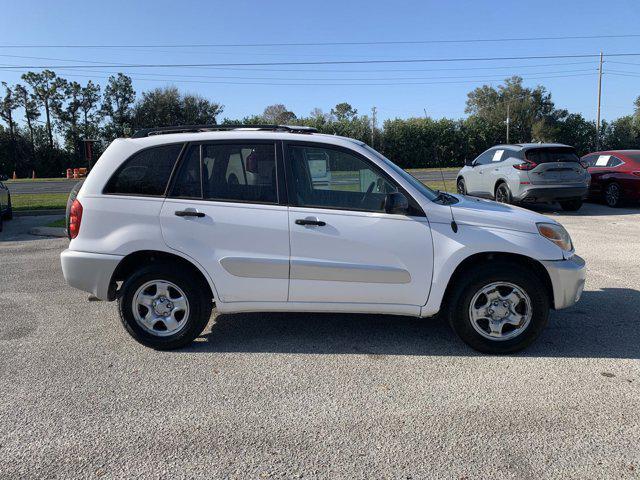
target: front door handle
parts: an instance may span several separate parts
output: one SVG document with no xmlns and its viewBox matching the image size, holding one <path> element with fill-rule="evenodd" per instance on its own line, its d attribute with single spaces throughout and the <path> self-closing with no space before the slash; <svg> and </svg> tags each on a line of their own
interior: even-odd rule
<svg viewBox="0 0 640 480">
<path fill-rule="evenodd" d="M 326 222 L 315 219 L 296 219 L 294 223 L 298 225 L 309 226 L 325 226 Z"/>
<path fill-rule="evenodd" d="M 203 212 L 199 212 L 194 210 L 184 210 L 182 211 L 176 211 L 174 212 L 176 216 L 183 217 L 197 217 L 201 218 L 206 216 Z"/>
</svg>

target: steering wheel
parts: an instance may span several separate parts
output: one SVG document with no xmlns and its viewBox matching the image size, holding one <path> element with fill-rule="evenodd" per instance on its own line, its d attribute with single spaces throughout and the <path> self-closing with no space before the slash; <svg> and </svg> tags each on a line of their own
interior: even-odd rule
<svg viewBox="0 0 640 480">
<path fill-rule="evenodd" d="M 362 196 L 360 203 L 361 206 L 364 205 L 365 201 L 372 192 L 375 186 L 375 182 L 371 182 L 366 191 Z"/>
</svg>

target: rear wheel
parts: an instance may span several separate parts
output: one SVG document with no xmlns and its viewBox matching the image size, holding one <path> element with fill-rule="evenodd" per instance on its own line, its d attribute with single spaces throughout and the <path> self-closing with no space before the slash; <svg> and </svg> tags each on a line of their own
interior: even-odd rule
<svg viewBox="0 0 640 480">
<path fill-rule="evenodd" d="M 475 349 L 484 353 L 503 354 L 517 351 L 526 347 L 535 340 L 547 324 L 550 305 L 548 296 L 540 279 L 528 269 L 516 263 L 499 262 L 486 264 L 476 268 L 459 278 L 449 298 L 447 313 L 450 324 L 463 341 Z"/>
<path fill-rule="evenodd" d="M 8 197 L 7 208 L 5 213 L 4 216 L 4 220 L 12 220 L 13 218 L 13 213 L 12 206 L 11 195 L 9 192 Z"/>
<path fill-rule="evenodd" d="M 559 202 L 563 210 L 568 211 L 576 211 L 580 209 L 583 203 L 582 199 L 573 199 L 571 200 L 564 200 Z"/>
<path fill-rule="evenodd" d="M 607 205 L 614 208 L 619 207 L 622 203 L 622 191 L 618 183 L 613 182 L 608 185 L 605 190 L 604 197 L 605 201 Z"/>
<path fill-rule="evenodd" d="M 466 186 L 465 182 L 463 178 L 459 178 L 457 181 L 457 193 L 458 193 L 462 195 L 466 195 L 467 193 Z"/>
<path fill-rule="evenodd" d="M 496 187 L 495 196 L 495 200 L 500 203 L 511 204 L 512 202 L 512 195 L 510 189 L 506 183 L 501 183 Z"/>
<path fill-rule="evenodd" d="M 122 323 L 131 336 L 141 344 L 159 350 L 168 350 L 183 347 L 191 343 L 205 328 L 210 318 L 212 309 L 212 300 L 205 286 L 189 275 L 180 271 L 169 263 L 158 263 L 143 267 L 124 282 L 119 300 L 119 312 Z"/>
</svg>

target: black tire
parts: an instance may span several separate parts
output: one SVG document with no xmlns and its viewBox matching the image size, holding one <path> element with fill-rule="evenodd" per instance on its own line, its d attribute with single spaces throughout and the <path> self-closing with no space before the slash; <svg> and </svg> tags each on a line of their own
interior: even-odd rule
<svg viewBox="0 0 640 480">
<path fill-rule="evenodd" d="M 504 182 L 500 182 L 497 186 L 495 190 L 495 201 L 500 203 L 511 204 L 513 200 L 511 192 L 509 186 Z"/>
<path fill-rule="evenodd" d="M 582 199 L 574 199 L 570 200 L 567 200 L 559 201 L 559 203 L 561 207 L 564 211 L 578 211 L 581 207 L 583 203 Z"/>
<path fill-rule="evenodd" d="M 467 195 L 466 185 L 464 180 L 463 178 L 459 178 L 457 181 L 457 186 L 456 184 L 457 189 L 457 193 L 461 194 L 462 195 Z"/>
<path fill-rule="evenodd" d="M 623 202 L 622 189 L 618 183 L 612 182 L 607 185 L 604 192 L 604 201 L 609 207 L 616 208 L 621 206 Z"/>
<path fill-rule="evenodd" d="M 67 201 L 65 219 L 65 225 L 68 236 L 69 234 L 69 224 L 70 210 L 74 200 L 75 200 L 81 187 L 85 180 L 81 180 L 75 184 L 71 191 L 70 190 L 69 196 Z"/>
<path fill-rule="evenodd" d="M 126 279 L 122 287 L 122 292 L 118 300 L 119 312 L 121 321 L 128 333 L 138 342 L 148 347 L 159 350 L 169 350 L 183 347 L 188 345 L 202 333 L 210 318 L 213 305 L 211 296 L 208 287 L 204 285 L 187 272 L 181 271 L 169 263 L 153 263 L 143 267 Z M 182 328 L 173 335 L 165 336 L 158 336 L 151 333 L 137 322 L 133 310 L 133 302 L 135 294 L 142 285 L 154 280 L 161 280 L 171 282 L 182 290 L 187 299 L 189 307 L 189 314 L 180 320 L 180 324 L 187 322 Z"/>
<path fill-rule="evenodd" d="M 499 354 L 505 354 L 515 352 L 523 349 L 529 345 L 536 339 L 547 324 L 550 305 L 548 294 L 541 279 L 531 272 L 531 269 L 516 263 L 502 262 L 498 263 L 489 263 L 476 267 L 462 276 L 458 277 L 449 296 L 445 311 L 451 326 L 463 341 L 476 350 L 484 353 Z M 515 285 L 526 293 L 530 300 L 531 308 L 531 318 L 528 325 L 523 328 L 522 332 L 513 338 L 502 340 L 492 340 L 483 336 L 473 327 L 470 315 L 470 304 L 476 294 L 484 287 L 495 282 L 506 282 Z"/>
<path fill-rule="evenodd" d="M 8 195 L 7 209 L 3 215 L 3 219 L 6 220 L 12 220 L 13 218 L 13 214 L 11 198 L 10 192 Z"/>
</svg>

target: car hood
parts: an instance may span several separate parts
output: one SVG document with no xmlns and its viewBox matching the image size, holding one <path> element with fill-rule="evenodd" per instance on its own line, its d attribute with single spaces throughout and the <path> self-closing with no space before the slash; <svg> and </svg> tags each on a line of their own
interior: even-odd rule
<svg viewBox="0 0 640 480">
<path fill-rule="evenodd" d="M 451 206 L 456 223 L 461 224 L 513 230 L 523 232 L 538 233 L 536 223 L 544 222 L 547 223 L 558 223 L 550 218 L 523 208 L 468 196 L 464 195 L 454 195 L 459 201 Z"/>
</svg>

